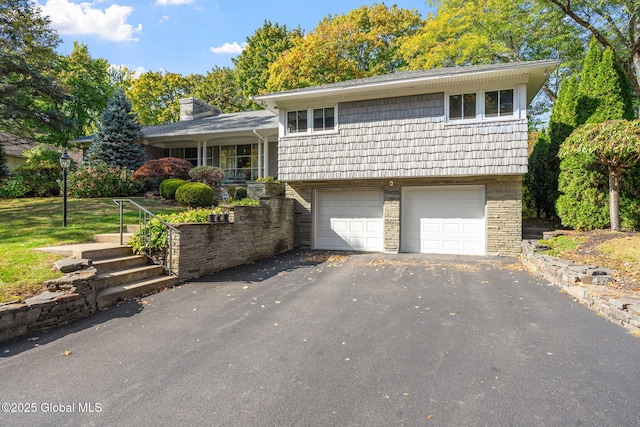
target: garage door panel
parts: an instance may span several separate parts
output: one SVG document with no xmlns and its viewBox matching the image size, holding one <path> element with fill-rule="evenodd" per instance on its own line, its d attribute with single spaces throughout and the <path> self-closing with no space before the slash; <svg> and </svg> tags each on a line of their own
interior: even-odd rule
<svg viewBox="0 0 640 427">
<path fill-rule="evenodd" d="M 315 249 L 355 250 L 360 251 L 382 251 L 384 247 L 383 232 L 383 191 L 378 189 L 341 189 L 339 190 L 318 190 L 316 195 L 315 222 Z"/>
<path fill-rule="evenodd" d="M 402 196 L 401 205 L 402 214 L 401 223 L 401 246 L 403 251 L 412 252 L 452 254 L 464 254 L 485 255 L 485 217 L 484 186 L 442 186 L 436 187 L 404 188 Z"/>
</svg>

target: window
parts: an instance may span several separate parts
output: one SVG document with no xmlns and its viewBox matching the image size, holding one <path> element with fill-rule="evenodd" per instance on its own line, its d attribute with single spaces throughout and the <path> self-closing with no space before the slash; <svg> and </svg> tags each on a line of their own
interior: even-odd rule
<svg viewBox="0 0 640 427">
<path fill-rule="evenodd" d="M 337 107 L 325 107 L 306 110 L 287 111 L 286 116 L 286 125 L 287 133 L 300 133 L 317 132 L 330 131 L 336 129 L 337 114 L 336 113 Z"/>
<path fill-rule="evenodd" d="M 220 166 L 223 170 L 225 174 L 225 180 L 232 181 L 251 181 L 258 177 L 258 149 L 257 144 L 241 144 L 237 145 L 226 145 L 220 147 Z"/>
<path fill-rule="evenodd" d="M 328 108 L 313 109 L 313 130 L 315 131 L 334 130 L 334 107 Z"/>
<path fill-rule="evenodd" d="M 288 133 L 307 132 L 307 110 L 300 110 L 298 111 L 291 111 L 287 113 L 287 125 Z"/>
<path fill-rule="evenodd" d="M 448 120 L 469 120 L 473 119 L 502 117 L 514 115 L 514 89 L 506 89 L 502 90 L 488 91 L 483 92 L 449 95 L 448 100 Z"/>
<path fill-rule="evenodd" d="M 513 93 L 513 89 L 485 92 L 485 117 L 496 117 L 513 115 L 514 110 Z"/>
<path fill-rule="evenodd" d="M 471 119 L 476 118 L 476 93 L 469 93 L 465 94 L 450 95 L 449 99 L 449 118 L 453 120 L 466 119 Z"/>
</svg>

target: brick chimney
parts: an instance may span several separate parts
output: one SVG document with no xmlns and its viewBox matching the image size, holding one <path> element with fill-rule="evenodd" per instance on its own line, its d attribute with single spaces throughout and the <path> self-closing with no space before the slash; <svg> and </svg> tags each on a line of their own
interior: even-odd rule
<svg viewBox="0 0 640 427">
<path fill-rule="evenodd" d="M 221 110 L 198 99 L 194 98 L 184 98 L 179 100 L 180 104 L 180 121 L 185 121 L 197 119 L 205 117 L 221 115 Z"/>
</svg>

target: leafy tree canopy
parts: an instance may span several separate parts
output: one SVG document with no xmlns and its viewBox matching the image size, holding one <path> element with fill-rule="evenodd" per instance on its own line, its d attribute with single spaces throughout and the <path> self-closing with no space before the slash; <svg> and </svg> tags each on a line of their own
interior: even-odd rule
<svg viewBox="0 0 640 427">
<path fill-rule="evenodd" d="M 109 69 L 109 62 L 105 59 L 93 59 L 90 54 L 86 45 L 74 41 L 74 49 L 69 56 L 60 57 L 59 68 L 57 75 L 59 83 L 64 86 L 70 96 L 63 106 L 63 110 L 69 118 L 73 120 L 75 126 L 66 139 L 71 139 L 95 133 L 97 120 L 106 107 L 108 99 L 112 96 L 114 90 Z"/>
<path fill-rule="evenodd" d="M 131 80 L 131 88 L 125 93 L 131 101 L 132 109 L 137 115 L 142 125 L 154 125 L 175 122 L 179 120 L 179 99 L 188 97 L 193 87 L 193 76 L 185 77 L 177 73 L 149 72 L 144 73 L 136 79 Z"/>
<path fill-rule="evenodd" d="M 637 0 L 537 0 L 543 3 L 552 5 L 569 17 L 575 26 L 593 36 L 603 47 L 611 49 L 614 59 L 620 66 L 633 86 L 637 98 L 640 96 L 640 38 L 638 27 L 640 20 L 640 7 Z"/>
<path fill-rule="evenodd" d="M 277 91 L 360 78 L 394 72 L 404 66 L 404 62 L 397 53 L 401 39 L 413 34 L 420 28 L 422 23 L 420 15 L 416 10 L 408 10 L 395 6 L 388 7 L 383 4 L 375 4 L 369 7 L 365 6 L 351 11 L 347 15 L 330 16 L 322 20 L 312 33 L 294 38 L 294 47 L 282 54 L 270 67 L 266 90 Z"/>
<path fill-rule="evenodd" d="M 59 144 L 64 143 L 59 134 L 66 134 L 72 125 L 62 112 L 62 105 L 67 100 L 63 88 L 55 83 L 55 66 L 58 58 L 55 49 L 60 41 L 57 34 L 50 27 L 48 18 L 43 16 L 36 4 L 28 0 L 1 0 L 0 5 L 0 130 L 28 138 Z"/>
<path fill-rule="evenodd" d="M 284 52 L 294 47 L 294 42 L 303 35 L 302 29 L 298 28 L 289 31 L 285 25 L 273 24 L 269 21 L 265 21 L 262 27 L 258 28 L 253 35 L 247 38 L 247 46 L 240 55 L 232 60 L 235 66 L 237 85 L 245 98 L 265 92 L 266 84 L 269 78 L 268 71 L 271 65 Z M 251 109 L 261 109 L 256 103 L 251 103 Z"/>
<path fill-rule="evenodd" d="M 249 110 L 249 101 L 243 94 L 242 88 L 237 85 L 237 70 L 226 67 L 215 67 L 204 76 L 198 75 L 191 76 L 193 85 L 192 89 L 191 96 L 199 99 L 209 104 L 219 108 L 222 112 L 227 113 Z"/>
</svg>

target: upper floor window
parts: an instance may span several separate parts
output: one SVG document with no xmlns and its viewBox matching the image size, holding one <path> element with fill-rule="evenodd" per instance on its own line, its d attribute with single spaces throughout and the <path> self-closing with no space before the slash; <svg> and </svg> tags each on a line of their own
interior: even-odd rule
<svg viewBox="0 0 640 427">
<path fill-rule="evenodd" d="M 476 117 L 476 93 L 469 93 L 465 94 L 450 95 L 449 99 L 449 118 L 454 120 L 461 119 L 471 119 Z"/>
<path fill-rule="evenodd" d="M 495 117 L 513 115 L 514 111 L 514 92 L 512 88 L 507 90 L 491 91 L 485 92 L 485 106 L 484 113 L 485 117 Z"/>
<path fill-rule="evenodd" d="M 297 133 L 318 132 L 334 130 L 337 124 L 337 120 L 336 107 L 325 107 L 306 110 L 287 111 L 286 116 L 286 125 L 287 133 Z"/>
<path fill-rule="evenodd" d="M 333 106 L 328 108 L 321 108 L 313 110 L 313 131 L 334 130 L 334 110 Z"/>
<path fill-rule="evenodd" d="M 297 111 L 289 111 L 287 114 L 287 125 L 288 133 L 303 132 L 307 132 L 307 110 L 301 110 Z"/>
<path fill-rule="evenodd" d="M 499 90 L 449 95 L 448 100 L 448 120 L 464 120 L 510 116 L 514 115 L 514 89 Z"/>
</svg>

